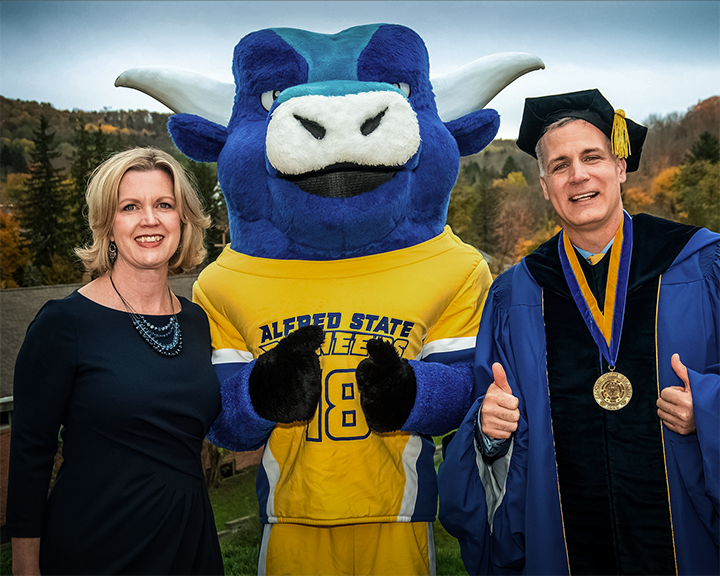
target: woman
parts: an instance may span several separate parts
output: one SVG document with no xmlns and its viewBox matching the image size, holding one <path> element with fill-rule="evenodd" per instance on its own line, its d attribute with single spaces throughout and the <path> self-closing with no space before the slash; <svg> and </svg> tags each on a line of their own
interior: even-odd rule
<svg viewBox="0 0 720 576">
<path fill-rule="evenodd" d="M 6 530 L 13 541 L 13 569 L 15 574 L 223 574 L 223 565 L 200 457 L 203 437 L 220 409 L 220 387 L 210 361 L 210 335 L 206 316 L 198 306 L 170 292 L 167 275 L 185 271 L 203 261 L 203 235 L 210 222 L 183 170 L 171 156 L 155 148 L 138 148 L 112 156 L 95 171 L 86 191 L 93 244 L 76 252 L 95 279 L 64 299 L 47 302 L 30 325 L 16 363 L 14 386 L 14 408 Z M 63 463 L 48 497 L 48 489 L 60 425 L 63 442 Z"/>
</svg>

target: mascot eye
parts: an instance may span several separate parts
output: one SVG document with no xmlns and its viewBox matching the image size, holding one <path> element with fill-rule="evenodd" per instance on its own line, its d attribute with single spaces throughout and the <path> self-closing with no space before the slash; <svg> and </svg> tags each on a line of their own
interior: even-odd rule
<svg viewBox="0 0 720 576">
<path fill-rule="evenodd" d="M 264 109 L 268 112 L 271 108 L 273 103 L 279 96 L 281 91 L 277 90 L 271 90 L 266 92 L 262 93 L 261 98 L 261 103 Z"/>
<path fill-rule="evenodd" d="M 410 91 L 410 87 L 407 83 L 399 82 L 397 83 L 393 83 L 392 85 L 400 89 L 406 97 L 407 98 L 409 98 L 411 90 Z"/>
</svg>

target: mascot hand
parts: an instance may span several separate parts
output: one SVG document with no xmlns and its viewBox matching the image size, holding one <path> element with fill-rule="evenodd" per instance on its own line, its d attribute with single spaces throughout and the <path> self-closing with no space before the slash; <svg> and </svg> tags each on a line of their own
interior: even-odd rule
<svg viewBox="0 0 720 576">
<path fill-rule="evenodd" d="M 372 339 L 367 342 L 368 357 L 360 362 L 356 371 L 356 376 L 361 404 L 368 426 L 372 431 L 380 433 L 399 430 L 407 420 L 414 405 L 417 391 L 416 375 L 407 360 L 400 358 L 392 344 L 380 339 Z"/>
<path fill-rule="evenodd" d="M 322 373 L 317 352 L 324 340 L 324 334 L 321 327 L 313 325 L 300 328 L 279 341 L 275 347 L 259 356 L 249 378 L 249 394 L 254 409 L 258 415 L 268 420 L 281 423 L 306 422 L 312 419 L 317 409 L 321 394 Z"/>
</svg>

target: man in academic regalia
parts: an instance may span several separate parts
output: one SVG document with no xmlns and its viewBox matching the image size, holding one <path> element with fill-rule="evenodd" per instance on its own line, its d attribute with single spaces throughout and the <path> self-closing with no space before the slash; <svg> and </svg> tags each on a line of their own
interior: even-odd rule
<svg viewBox="0 0 720 576">
<path fill-rule="evenodd" d="M 542 190 L 558 214 L 563 230 L 497 279 L 491 289 L 478 333 L 475 366 L 477 400 L 447 448 L 439 473 L 440 521 L 460 541 L 463 560 L 470 574 L 719 574 L 720 390 L 718 324 L 720 320 L 720 235 L 707 230 L 639 214 L 631 217 L 622 208 L 621 187 L 627 173 L 637 169 L 647 129 L 614 110 L 597 90 L 527 99 L 517 146 L 538 159 Z"/>
</svg>

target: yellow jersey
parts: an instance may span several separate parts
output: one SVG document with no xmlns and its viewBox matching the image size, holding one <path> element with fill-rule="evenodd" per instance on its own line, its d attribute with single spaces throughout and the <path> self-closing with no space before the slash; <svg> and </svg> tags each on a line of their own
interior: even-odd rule
<svg viewBox="0 0 720 576">
<path fill-rule="evenodd" d="M 486 262 L 475 248 L 465 244 L 446 227 L 443 233 L 421 244 L 392 252 L 334 261 L 279 260 L 253 257 L 226 248 L 215 262 L 202 271 L 194 288 L 194 299 L 209 314 L 215 364 L 235 364 L 239 367 L 262 354 L 295 329 L 311 324 L 322 326 L 326 337 L 320 353 L 322 371 L 322 397 L 314 417 L 309 423 L 276 424 L 266 444 L 257 484 L 262 522 L 286 522 L 316 525 L 382 522 L 432 521 L 436 515 L 437 495 L 433 442 L 412 432 L 371 433 L 361 410 L 355 378 L 355 368 L 367 356 L 366 341 L 378 337 L 393 343 L 401 357 L 414 360 L 451 358 L 464 351 L 472 354 L 482 309 L 492 278 Z"/>
</svg>

